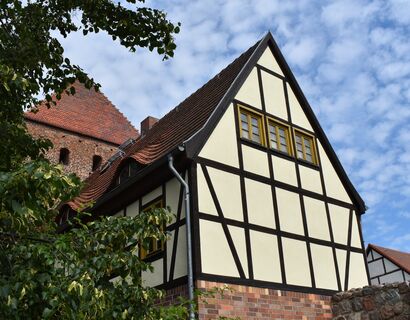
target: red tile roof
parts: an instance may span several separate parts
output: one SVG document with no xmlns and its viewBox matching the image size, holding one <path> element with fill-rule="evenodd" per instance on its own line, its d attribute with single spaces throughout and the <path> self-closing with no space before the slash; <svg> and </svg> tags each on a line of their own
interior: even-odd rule
<svg viewBox="0 0 410 320">
<path fill-rule="evenodd" d="M 410 253 L 403 252 L 391 249 L 378 246 L 377 246 L 373 244 L 369 244 L 368 246 L 368 250 L 369 248 L 374 250 L 381 255 L 385 257 L 397 265 L 408 273 L 410 274 Z"/>
<path fill-rule="evenodd" d="M 258 44 L 257 43 L 249 49 L 193 94 L 187 98 L 157 122 L 147 133 L 143 138 L 138 140 L 130 147 L 126 150 L 126 154 L 122 159 L 118 159 L 105 171 L 101 173 L 97 170 L 87 179 L 85 187 L 79 196 L 68 203 L 73 209 L 77 209 L 85 203 L 95 201 L 105 193 L 111 184 L 118 168 L 121 162 L 130 158 L 134 159 L 140 163 L 145 165 L 150 164 L 166 155 L 184 141 L 189 138 L 199 130 L 206 122 L 256 48 Z"/>
<path fill-rule="evenodd" d="M 76 91 L 76 95 L 70 95 L 64 94 L 56 106 L 49 109 L 44 105 L 40 105 L 38 113 L 27 112 L 25 115 L 26 119 L 45 124 L 57 127 L 119 145 L 129 138 L 137 138 L 140 134 L 127 119 L 105 96 L 102 92 L 97 92 L 93 89 L 89 90 L 78 82 L 74 84 Z"/>
</svg>

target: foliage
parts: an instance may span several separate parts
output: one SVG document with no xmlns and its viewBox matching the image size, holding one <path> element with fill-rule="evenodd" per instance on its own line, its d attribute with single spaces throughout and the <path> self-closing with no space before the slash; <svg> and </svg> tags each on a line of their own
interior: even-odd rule
<svg viewBox="0 0 410 320">
<path fill-rule="evenodd" d="M 45 158 L 45 153 L 52 145 L 47 139 L 35 139 L 28 134 L 24 119 L 24 111 L 40 104 L 52 108 L 63 94 L 75 94 L 74 82 L 78 81 L 88 88 L 98 90 L 99 85 L 66 57 L 58 37 L 66 37 L 72 32 L 82 31 L 83 35 L 104 31 L 116 41 L 133 52 L 139 47 L 157 51 L 165 59 L 172 57 L 176 47 L 173 36 L 179 32 L 179 24 L 175 25 L 168 20 L 164 12 L 142 6 L 144 0 L 126 0 L 124 5 L 108 0 L 44 0 L 32 1 L 2 0 L 0 4 L 0 237 L 0 319 L 37 319 L 41 318 L 64 319 L 180 319 L 186 317 L 187 309 L 179 306 L 169 308 L 155 307 L 155 302 L 163 295 L 162 291 L 143 287 L 141 273 L 151 270 L 151 266 L 138 258 L 137 252 L 141 246 L 145 247 L 152 237 L 162 239 L 167 237 L 158 226 L 169 221 L 170 213 L 162 209 L 133 218 L 103 218 L 84 224 L 78 214 L 69 232 L 61 234 L 55 222 L 60 203 L 78 195 L 81 185 L 77 176 L 65 174 L 61 166 L 50 164 Z M 37 100 L 40 95 L 45 97 L 44 101 Z"/>
<path fill-rule="evenodd" d="M 109 0 L 48 0 L 28 1 L 12 0 L 1 0 L 0 5 L 0 95 L 1 99 L 0 122 L 0 172 L 12 169 L 28 156 L 35 160 L 51 145 L 44 140 L 34 140 L 26 132 L 23 119 L 23 109 L 38 105 L 40 101 L 36 98 L 42 93 L 46 98 L 45 104 L 49 107 L 61 98 L 62 94 L 74 94 L 76 89 L 72 85 L 76 79 L 88 88 L 93 87 L 98 90 L 99 85 L 89 78 L 78 65 L 74 65 L 64 54 L 64 50 L 57 37 L 66 37 L 72 32 L 82 31 L 84 35 L 104 31 L 123 46 L 131 51 L 135 51 L 139 47 L 155 50 L 166 59 L 173 56 L 176 46 L 172 35 L 179 32 L 179 24 L 175 25 L 168 21 L 165 12 L 137 5 L 133 10 Z M 125 0 L 134 5 L 137 0 Z M 77 15 L 80 19 L 72 18 Z"/>
<path fill-rule="evenodd" d="M 2 256 L 1 265 L 2 275 L 0 279 L 0 319 L 38 319 L 42 318 L 65 319 L 184 319 L 186 314 L 186 308 L 163 308 L 155 307 L 155 302 L 162 297 L 163 291 L 142 287 L 142 273 L 153 269 L 150 265 L 139 259 L 138 252 L 141 245 L 147 249 L 151 236 L 166 241 L 166 235 L 159 226 L 170 221 L 170 213 L 163 209 L 158 209 L 149 213 L 142 213 L 136 217 L 109 218 L 105 217 L 84 225 L 78 220 L 79 226 L 71 231 L 60 235 L 44 232 L 37 234 L 38 238 L 26 236 L 16 237 L 3 234 L 1 249 L 6 253 Z"/>
</svg>

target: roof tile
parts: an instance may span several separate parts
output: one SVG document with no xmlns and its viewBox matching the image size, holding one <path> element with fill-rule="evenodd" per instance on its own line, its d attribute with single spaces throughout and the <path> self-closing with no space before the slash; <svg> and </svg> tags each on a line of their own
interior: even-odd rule
<svg viewBox="0 0 410 320">
<path fill-rule="evenodd" d="M 57 127 L 119 145 L 130 137 L 135 138 L 139 136 L 139 133 L 128 120 L 105 96 L 102 92 L 97 92 L 93 89 L 88 90 L 77 81 L 74 85 L 77 94 L 73 95 L 63 94 L 61 100 L 58 101 L 56 106 L 48 108 L 43 104 L 39 106 L 37 113 L 25 112 L 25 118 L 33 121 Z"/>
</svg>

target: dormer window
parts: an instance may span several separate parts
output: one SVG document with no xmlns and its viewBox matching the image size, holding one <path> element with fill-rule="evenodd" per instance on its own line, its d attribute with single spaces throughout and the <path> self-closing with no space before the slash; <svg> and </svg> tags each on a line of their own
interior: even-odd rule
<svg viewBox="0 0 410 320">
<path fill-rule="evenodd" d="M 137 162 L 133 161 L 129 161 L 129 162 L 125 164 L 119 172 L 119 173 L 116 180 L 116 185 L 119 185 L 124 182 L 128 180 L 128 179 L 136 174 L 139 168 L 139 166 Z"/>
<path fill-rule="evenodd" d="M 59 159 L 59 163 L 64 165 L 68 165 L 69 163 L 69 157 L 70 151 L 66 148 L 61 148 L 60 150 Z"/>
</svg>

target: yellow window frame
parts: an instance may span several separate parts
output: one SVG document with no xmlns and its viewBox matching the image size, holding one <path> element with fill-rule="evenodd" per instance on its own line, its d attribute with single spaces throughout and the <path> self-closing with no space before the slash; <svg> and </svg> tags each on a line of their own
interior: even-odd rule
<svg viewBox="0 0 410 320">
<path fill-rule="evenodd" d="M 315 136 L 304 131 L 298 129 L 294 129 L 294 133 L 295 147 L 296 148 L 295 153 L 296 158 L 313 164 L 318 165 L 317 147 L 316 146 Z M 298 135 L 301 139 L 302 145 L 302 150 L 303 158 L 298 157 L 297 142 L 297 137 Z M 312 157 L 312 161 L 307 160 L 306 149 L 305 144 L 305 140 L 309 141 L 310 148 L 312 153 L 311 155 Z"/>
<path fill-rule="evenodd" d="M 151 244 L 152 250 L 147 250 L 140 246 L 140 253 L 141 259 L 149 258 L 150 257 L 154 255 L 163 251 L 164 251 L 165 243 L 162 239 L 160 242 L 160 245 L 158 245 L 158 240 L 154 238 L 151 238 Z M 163 199 L 159 199 L 143 209 L 142 212 L 147 212 L 154 209 L 163 208 Z M 165 229 L 162 225 L 161 230 Z"/>
<path fill-rule="evenodd" d="M 240 132 L 240 136 L 241 138 L 252 142 L 257 143 L 263 146 L 266 146 L 265 139 L 265 128 L 262 114 L 241 105 L 239 105 L 238 108 L 238 120 Z M 253 117 L 256 118 L 258 122 L 259 135 L 260 137 L 260 142 L 259 142 L 252 140 L 252 122 L 251 118 Z M 248 128 L 250 129 L 248 132 L 250 137 L 249 138 L 243 137 L 243 132 L 241 116 L 244 113 L 247 117 Z"/>
<path fill-rule="evenodd" d="M 267 117 L 267 128 L 269 145 L 270 149 L 281 152 L 283 152 L 280 148 L 280 141 L 279 128 L 280 128 L 284 129 L 286 137 L 287 149 L 287 154 L 290 156 L 294 155 L 293 150 L 291 135 L 291 131 L 290 126 L 284 123 L 269 117 Z M 277 143 L 277 147 L 276 149 L 272 147 L 272 143 L 270 135 L 270 125 L 273 125 L 275 128 L 275 133 L 277 138 L 276 145 Z"/>
</svg>

